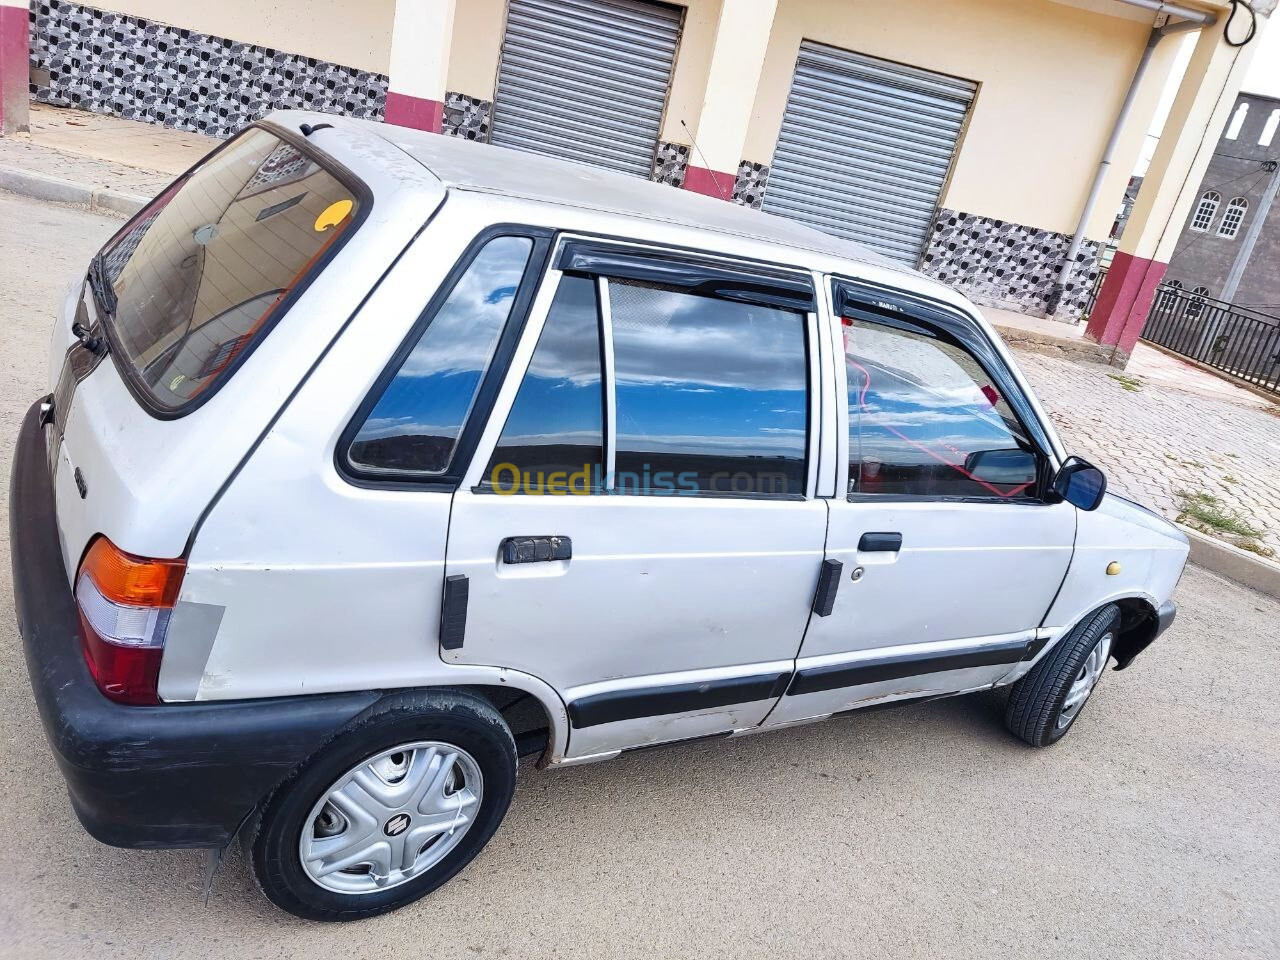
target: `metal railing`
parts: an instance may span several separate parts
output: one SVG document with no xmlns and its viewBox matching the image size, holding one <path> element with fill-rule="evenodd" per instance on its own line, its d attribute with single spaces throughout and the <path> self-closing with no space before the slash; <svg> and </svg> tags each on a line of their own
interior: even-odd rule
<svg viewBox="0 0 1280 960">
<path fill-rule="evenodd" d="M 1082 320 L 1087 322 L 1096 306 L 1099 293 L 1104 283 L 1108 268 L 1105 266 L 1099 269 L 1098 274 L 1088 294 L 1082 316 Z"/>
<path fill-rule="evenodd" d="M 1142 335 L 1143 339 L 1176 353 L 1273 392 L 1280 393 L 1280 318 L 1187 291 L 1179 287 L 1162 285 L 1157 292 Z"/>
</svg>

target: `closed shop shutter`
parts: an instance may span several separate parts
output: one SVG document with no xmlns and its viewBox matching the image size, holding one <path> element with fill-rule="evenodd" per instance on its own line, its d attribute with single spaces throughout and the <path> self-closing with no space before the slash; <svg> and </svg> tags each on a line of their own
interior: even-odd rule
<svg viewBox="0 0 1280 960">
<path fill-rule="evenodd" d="M 894 260 L 916 265 L 925 245 L 976 87 L 975 83 L 806 41 L 802 44 L 763 203 L 764 209 L 857 241 Z"/>
<path fill-rule="evenodd" d="M 679 35 L 681 12 L 675 8 L 632 0 L 511 0 L 497 86 L 491 143 L 581 161 L 638 176 L 650 176 Z"/>
</svg>

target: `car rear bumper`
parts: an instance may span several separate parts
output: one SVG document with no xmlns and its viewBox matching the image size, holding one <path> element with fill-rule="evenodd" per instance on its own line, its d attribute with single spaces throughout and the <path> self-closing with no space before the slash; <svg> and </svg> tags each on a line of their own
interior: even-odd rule
<svg viewBox="0 0 1280 960">
<path fill-rule="evenodd" d="M 170 704 L 151 707 L 121 706 L 100 695 L 82 656 L 76 609 L 63 564 L 58 539 L 54 499 L 37 402 L 25 416 L 15 451 L 10 500 L 10 536 L 16 610 L 30 679 L 45 732 L 67 784 L 73 808 L 87 831 L 101 842 L 127 847 L 218 847 L 226 844 L 257 804 L 300 763 L 380 697 L 375 691 L 260 700 Z"/>
</svg>

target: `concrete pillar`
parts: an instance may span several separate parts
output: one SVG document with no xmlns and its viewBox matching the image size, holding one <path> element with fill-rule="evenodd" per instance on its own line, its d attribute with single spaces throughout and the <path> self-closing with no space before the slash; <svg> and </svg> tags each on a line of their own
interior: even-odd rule
<svg viewBox="0 0 1280 960">
<path fill-rule="evenodd" d="M 731 199 L 764 62 L 778 0 L 724 0 L 719 17 L 703 103 L 700 111 L 684 185 L 686 189 L 727 200 Z"/>
<path fill-rule="evenodd" d="M 439 133 L 442 127 L 448 67 L 457 0 L 396 0 L 390 54 L 389 83 L 385 114 L 385 122 Z"/>
<path fill-rule="evenodd" d="M 1086 328 L 1085 337 L 1111 349 L 1112 363 L 1123 368 L 1140 336 L 1158 285 L 1164 276 L 1181 231 L 1196 200 L 1209 163 L 1232 110 L 1248 66 L 1260 43 L 1258 39 L 1239 49 L 1224 42 L 1223 20 L 1202 30 L 1136 202 Z M 1259 34 L 1267 23 L 1259 16 Z"/>
<path fill-rule="evenodd" d="M 29 15 L 27 0 L 0 0 L 0 136 L 27 130 L 29 123 Z"/>
</svg>

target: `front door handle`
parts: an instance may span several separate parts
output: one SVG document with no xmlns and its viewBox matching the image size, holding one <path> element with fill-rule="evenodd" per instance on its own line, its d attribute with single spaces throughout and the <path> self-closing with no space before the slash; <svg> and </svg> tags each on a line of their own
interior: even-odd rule
<svg viewBox="0 0 1280 960">
<path fill-rule="evenodd" d="M 901 533 L 893 532 L 867 532 L 862 535 L 859 541 L 858 552 L 897 552 L 901 549 L 903 538 Z"/>
<path fill-rule="evenodd" d="M 572 540 L 566 536 L 548 535 L 550 536 L 532 536 L 508 537 L 501 542 L 501 556 L 504 563 L 510 564 L 564 560 L 572 559 Z"/>
</svg>

